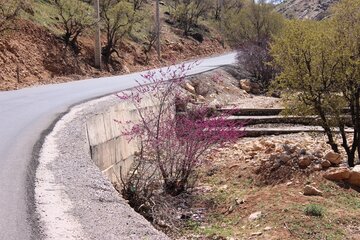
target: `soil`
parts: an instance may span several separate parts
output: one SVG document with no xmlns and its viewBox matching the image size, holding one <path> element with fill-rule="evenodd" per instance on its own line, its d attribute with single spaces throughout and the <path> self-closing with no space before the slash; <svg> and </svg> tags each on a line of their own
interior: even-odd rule
<svg viewBox="0 0 360 240">
<path fill-rule="evenodd" d="M 271 154 L 281 155 L 283 151 L 283 145 L 297 146 L 310 151 L 324 153 L 329 152 L 329 147 L 324 143 L 324 135 L 294 134 L 282 136 L 273 136 L 265 138 L 245 138 L 240 140 L 235 144 L 226 148 L 217 149 L 208 156 L 207 161 L 200 166 L 198 170 L 200 172 L 198 184 L 192 195 L 192 210 L 202 209 L 202 216 L 201 220 L 194 218 L 187 220 L 181 234 L 177 239 L 292 239 L 359 239 L 360 235 L 360 194 L 351 188 L 338 185 L 322 178 L 322 171 L 315 171 L 310 167 L 304 170 L 296 166 L 281 166 L 274 171 L 271 162 Z M 310 204 L 317 204 L 324 209 L 324 217 L 312 217 L 305 215 L 304 208 Z M 308 183 L 323 191 L 323 196 L 304 196 L 302 190 Z M 261 210 L 261 217 L 253 222 L 248 219 L 251 214 Z M 268 144 L 274 144 L 273 153 L 268 152 L 269 147 L 264 146 L 264 141 Z"/>
<path fill-rule="evenodd" d="M 153 49 L 150 54 L 149 63 L 144 62 L 146 58 L 142 51 L 143 47 L 142 45 L 128 39 L 123 41 L 119 47 L 120 56 L 114 58 L 114 62 L 109 71 L 104 70 L 100 71 L 93 67 L 93 41 L 91 35 L 82 35 L 79 40 L 81 51 L 79 55 L 74 55 L 70 48 L 66 48 L 62 40 L 47 29 L 32 22 L 25 20 L 18 20 L 15 31 L 6 32 L 0 39 L 0 90 L 13 90 L 30 86 L 70 81 L 75 80 L 128 73 L 168 65 L 186 60 L 217 54 L 229 51 L 229 48 L 223 48 L 218 37 L 213 37 L 205 36 L 204 42 L 200 43 L 190 37 L 183 36 L 181 30 L 165 25 L 163 29 L 162 44 L 162 61 L 158 61 L 156 53 Z"/>
</svg>

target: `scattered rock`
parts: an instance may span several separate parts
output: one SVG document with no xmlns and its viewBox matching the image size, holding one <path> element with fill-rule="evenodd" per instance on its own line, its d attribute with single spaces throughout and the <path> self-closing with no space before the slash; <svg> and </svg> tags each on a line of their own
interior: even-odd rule
<svg viewBox="0 0 360 240">
<path fill-rule="evenodd" d="M 261 93 L 260 86 L 259 84 L 252 82 L 248 79 L 243 79 L 239 81 L 240 88 L 244 90 L 248 93 L 259 94 Z"/>
<path fill-rule="evenodd" d="M 340 181 L 349 179 L 351 172 L 348 168 L 344 167 L 342 167 L 340 168 L 332 169 L 328 171 L 323 175 L 326 179 L 334 181 Z"/>
<path fill-rule="evenodd" d="M 313 154 L 315 157 L 322 158 L 324 157 L 323 152 L 322 154 L 321 150 L 318 150 L 313 153 Z"/>
<path fill-rule="evenodd" d="M 282 162 L 286 163 L 291 160 L 291 157 L 289 155 L 285 154 L 281 154 L 279 158 Z"/>
<path fill-rule="evenodd" d="M 258 236 L 262 235 L 262 232 L 255 232 L 250 235 L 252 236 Z"/>
<path fill-rule="evenodd" d="M 221 107 L 221 103 L 216 99 L 215 99 L 209 103 L 208 106 L 210 108 L 216 109 Z"/>
<path fill-rule="evenodd" d="M 220 191 L 224 191 L 224 190 L 228 189 L 228 185 L 224 185 L 219 188 Z"/>
<path fill-rule="evenodd" d="M 189 83 L 185 83 L 184 88 L 191 93 L 196 94 L 195 88 Z"/>
<path fill-rule="evenodd" d="M 235 210 L 235 206 L 233 205 L 231 205 L 228 210 L 227 213 L 230 214 Z"/>
<path fill-rule="evenodd" d="M 348 180 L 349 183 L 360 187 L 360 165 L 356 165 L 358 166 L 355 166 L 352 170 L 350 174 L 350 176 Z"/>
<path fill-rule="evenodd" d="M 327 167 L 328 169 L 331 165 L 331 162 L 327 160 L 323 160 L 322 162 L 321 160 L 321 166 L 326 169 Z"/>
<path fill-rule="evenodd" d="M 238 205 L 244 204 L 245 202 L 245 200 L 243 199 L 235 199 L 235 203 Z"/>
<path fill-rule="evenodd" d="M 317 164 L 313 166 L 313 170 L 316 171 L 321 171 L 323 168 L 321 164 Z"/>
<path fill-rule="evenodd" d="M 339 165 L 342 161 L 341 155 L 337 153 L 333 152 L 329 152 L 325 155 L 324 159 L 328 160 L 330 162 L 334 165 Z"/>
<path fill-rule="evenodd" d="M 261 139 L 259 142 L 260 144 L 264 146 L 269 147 L 273 145 L 274 145 L 275 148 L 275 144 L 274 144 L 271 142 L 264 139 Z"/>
<path fill-rule="evenodd" d="M 306 155 L 307 152 L 306 149 L 300 149 L 299 152 L 300 155 Z"/>
<path fill-rule="evenodd" d="M 306 185 L 304 188 L 304 195 L 309 196 L 322 196 L 322 192 L 316 188 L 310 185 Z"/>
<path fill-rule="evenodd" d="M 205 97 L 201 95 L 198 95 L 197 97 L 199 101 L 204 102 L 206 101 Z"/>
<path fill-rule="evenodd" d="M 195 89 L 197 94 L 204 96 L 206 96 L 211 92 L 210 88 L 211 90 L 211 85 L 206 83 L 195 83 L 194 86 Z"/>
<path fill-rule="evenodd" d="M 249 221 L 254 221 L 260 219 L 262 215 L 262 212 L 260 211 L 256 212 L 255 212 L 251 214 L 248 218 Z"/>
<path fill-rule="evenodd" d="M 285 144 L 284 143 L 283 148 L 288 154 L 292 154 L 296 152 L 297 148 L 297 146 L 291 146 L 287 144 Z"/>
<path fill-rule="evenodd" d="M 304 169 L 307 168 L 310 164 L 311 166 L 312 160 L 309 156 L 308 156 L 301 156 L 299 159 L 298 164 L 300 168 Z"/>
<path fill-rule="evenodd" d="M 251 81 L 248 79 L 243 79 L 239 81 L 240 85 L 240 88 L 244 90 L 249 93 L 251 92 Z"/>
<path fill-rule="evenodd" d="M 266 227 L 265 226 L 264 231 L 268 231 L 272 230 L 272 227 L 268 227 L 270 226 Z"/>
</svg>

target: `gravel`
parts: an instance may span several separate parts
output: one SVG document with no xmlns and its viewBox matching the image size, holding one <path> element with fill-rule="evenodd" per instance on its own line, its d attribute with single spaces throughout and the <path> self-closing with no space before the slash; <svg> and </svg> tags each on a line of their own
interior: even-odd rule
<svg viewBox="0 0 360 240">
<path fill-rule="evenodd" d="M 158 231 L 147 221 L 133 210 L 119 194 L 101 172 L 91 159 L 84 125 L 87 119 L 101 112 L 118 103 L 118 99 L 114 96 L 109 96 L 74 107 L 56 124 L 53 130 L 46 138 L 41 153 L 36 178 L 35 198 L 37 211 L 40 217 L 40 223 L 45 239 L 120 239 L 124 240 L 131 239 L 169 239 L 166 235 Z"/>
</svg>

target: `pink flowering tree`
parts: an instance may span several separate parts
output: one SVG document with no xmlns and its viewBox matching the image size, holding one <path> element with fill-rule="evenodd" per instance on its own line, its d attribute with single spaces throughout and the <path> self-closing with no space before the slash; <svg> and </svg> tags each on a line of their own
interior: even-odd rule
<svg viewBox="0 0 360 240">
<path fill-rule="evenodd" d="M 198 105 L 191 108 L 187 108 L 186 112 L 176 113 L 176 105 L 185 105 L 188 101 L 187 95 L 182 87 L 185 82 L 186 72 L 193 68 L 196 63 L 181 65 L 175 68 L 168 68 L 166 71 L 150 72 L 142 76 L 142 80 L 137 82 L 137 86 L 131 90 L 122 92 L 116 95 L 123 101 L 127 101 L 135 107 L 138 117 L 138 122 L 118 123 L 121 124 L 127 124 L 127 129 L 124 133 L 131 140 L 135 140 L 139 141 L 140 148 L 139 161 L 145 162 L 151 169 L 156 171 L 158 176 L 161 178 L 164 191 L 169 194 L 175 196 L 187 190 L 189 186 L 192 186 L 196 177 L 195 168 L 204 161 L 207 153 L 215 146 L 222 146 L 236 140 L 245 134 L 242 130 L 243 125 L 227 120 L 229 113 L 225 113 L 217 114 L 216 117 L 208 117 L 208 108 L 204 105 Z"/>
</svg>

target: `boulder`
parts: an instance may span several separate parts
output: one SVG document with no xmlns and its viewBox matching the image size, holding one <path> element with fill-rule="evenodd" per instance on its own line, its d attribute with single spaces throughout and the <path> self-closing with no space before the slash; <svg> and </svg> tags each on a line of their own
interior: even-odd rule
<svg viewBox="0 0 360 240">
<path fill-rule="evenodd" d="M 259 211 L 257 212 L 252 213 L 249 217 L 248 216 L 249 221 L 254 221 L 259 219 L 260 217 L 261 219 L 262 213 L 263 212 Z"/>
<path fill-rule="evenodd" d="M 353 167 L 352 171 L 357 172 L 359 172 L 360 174 L 360 165 L 355 165 L 357 166 Z"/>
<path fill-rule="evenodd" d="M 336 181 L 340 181 L 349 179 L 351 172 L 348 168 L 344 167 L 342 167 L 338 168 L 332 169 L 324 173 L 323 177 L 329 180 Z"/>
<path fill-rule="evenodd" d="M 322 194 L 322 192 L 316 188 L 310 185 L 306 185 L 304 188 L 304 195 L 309 196 L 321 196 Z"/>
<path fill-rule="evenodd" d="M 334 165 L 338 165 L 342 162 L 342 158 L 340 154 L 336 153 L 331 151 L 332 152 L 328 152 L 325 156 L 324 159 L 329 161 L 330 162 Z"/>
<path fill-rule="evenodd" d="M 360 165 L 356 165 L 358 166 L 355 166 L 352 170 L 350 174 L 350 176 L 348 180 L 349 183 L 353 185 L 358 186 L 360 187 Z"/>
<path fill-rule="evenodd" d="M 240 80 L 240 88 L 244 90 L 249 93 L 251 93 L 251 81 L 248 79 L 244 79 Z"/>
<path fill-rule="evenodd" d="M 240 88 L 244 90 L 248 93 L 259 94 L 261 93 L 261 88 L 259 84 L 252 82 L 248 79 L 243 79 L 239 81 Z"/>
<path fill-rule="evenodd" d="M 327 160 L 323 160 L 322 162 L 321 160 L 321 166 L 326 169 L 327 167 L 328 169 L 331 165 L 331 162 Z"/>
<path fill-rule="evenodd" d="M 350 176 L 348 180 L 349 183 L 356 186 L 360 187 L 360 172 L 351 172 Z"/>
<path fill-rule="evenodd" d="M 300 168 L 304 169 L 308 167 L 310 164 L 311 166 L 312 160 L 309 156 L 305 155 L 306 156 L 301 156 L 299 159 L 298 164 Z"/>
</svg>

